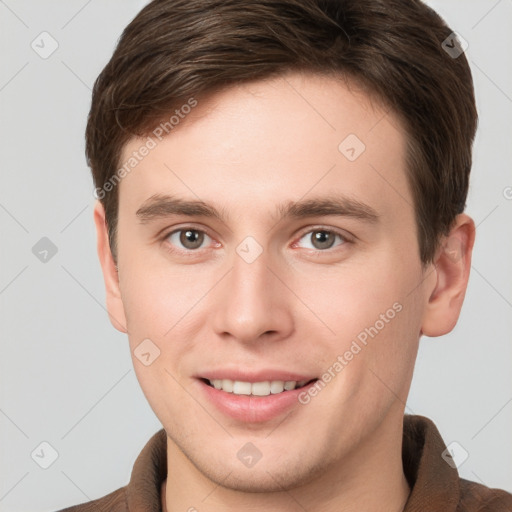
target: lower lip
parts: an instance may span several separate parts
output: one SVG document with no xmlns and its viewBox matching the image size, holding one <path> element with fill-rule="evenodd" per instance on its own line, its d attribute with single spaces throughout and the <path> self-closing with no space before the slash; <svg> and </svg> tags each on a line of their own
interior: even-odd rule
<svg viewBox="0 0 512 512">
<path fill-rule="evenodd" d="M 203 393 L 205 393 L 209 401 L 213 403 L 222 413 L 232 418 L 243 422 L 252 423 L 257 423 L 271 420 L 281 415 L 289 410 L 294 406 L 299 405 L 298 395 L 308 390 L 310 386 L 314 385 L 315 381 L 307 385 L 297 389 L 275 394 L 271 394 L 267 396 L 239 395 L 219 390 L 207 384 L 203 381 L 199 379 L 198 381 Z"/>
</svg>

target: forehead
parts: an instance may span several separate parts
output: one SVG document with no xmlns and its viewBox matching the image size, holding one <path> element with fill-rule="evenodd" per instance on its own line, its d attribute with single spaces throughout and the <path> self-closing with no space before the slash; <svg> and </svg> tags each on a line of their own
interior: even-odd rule
<svg viewBox="0 0 512 512">
<path fill-rule="evenodd" d="M 412 201 L 407 183 L 405 161 L 406 135 L 395 115 L 357 88 L 341 79 L 309 74 L 293 73 L 279 77 L 231 87 L 197 102 L 192 109 L 183 109 L 178 123 L 175 115 L 169 135 L 162 128 L 149 134 L 151 148 L 143 158 L 139 157 L 120 184 L 120 207 L 135 212 L 142 203 L 154 194 L 166 193 L 201 200 L 236 213 L 247 213 L 253 209 L 271 212 L 273 205 L 314 195 L 336 192 L 367 202 L 381 212 L 411 209 Z M 121 165 L 125 164 L 149 139 L 131 139 L 122 151 Z"/>
</svg>

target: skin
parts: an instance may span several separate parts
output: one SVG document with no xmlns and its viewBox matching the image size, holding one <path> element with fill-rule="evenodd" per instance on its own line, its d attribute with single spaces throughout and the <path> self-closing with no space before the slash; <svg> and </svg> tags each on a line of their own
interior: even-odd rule
<svg viewBox="0 0 512 512">
<path fill-rule="evenodd" d="M 291 73 L 281 77 L 233 87 L 205 99 L 120 182 L 117 272 L 108 244 L 103 207 L 98 201 L 95 210 L 99 255 L 105 279 L 108 309 L 114 327 L 128 334 L 136 374 L 143 391 L 168 435 L 168 474 L 164 504 L 169 512 L 192 508 L 207 511 L 266 508 L 276 511 L 402 511 L 410 490 L 403 474 L 401 452 L 403 415 L 421 335 L 438 336 L 449 332 L 457 321 L 467 285 L 475 224 L 465 213 L 458 216 L 449 235 L 442 239 L 434 261 L 424 266 L 420 260 L 412 197 L 406 179 L 405 152 L 406 134 L 397 117 L 352 85 L 311 74 Z M 306 406 L 298 403 L 286 414 L 267 421 L 242 422 L 225 416 L 201 394 L 196 376 L 211 368 L 283 369 L 320 377 L 364 330 L 397 302 L 402 308 Z M 374 222 L 338 214 L 277 220 L 276 204 L 330 196 L 348 196 L 374 209 L 379 219 Z M 156 193 L 213 204 L 225 217 L 221 220 L 200 216 L 173 215 L 142 222 L 136 212 Z M 186 249 L 170 231 L 189 227 L 208 232 L 200 249 Z M 352 163 L 337 148 L 350 133 L 365 143 L 367 149 Z M 147 337 L 161 349 L 160 357 L 146 367 L 132 353 Z M 247 263 L 235 250 L 247 236 L 253 237 L 264 251 L 253 263 Z M 310 239 L 315 230 L 339 231 L 346 239 L 336 237 L 332 248 L 317 249 Z M 252 468 L 242 465 L 236 453 L 249 441 L 263 454 Z M 122 162 L 140 147 L 142 140 L 132 139 L 123 150 Z"/>
</svg>

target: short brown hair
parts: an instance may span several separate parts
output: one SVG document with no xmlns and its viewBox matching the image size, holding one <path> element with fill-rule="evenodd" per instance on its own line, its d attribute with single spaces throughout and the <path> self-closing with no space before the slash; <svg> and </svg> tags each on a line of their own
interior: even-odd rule
<svg viewBox="0 0 512 512">
<path fill-rule="evenodd" d="M 125 29 L 113 55 L 95 83 L 86 133 L 86 152 L 96 189 L 102 191 L 100 198 L 105 208 L 111 250 L 116 259 L 116 232 L 118 212 L 118 186 L 104 186 L 117 174 L 122 148 L 133 136 L 146 136 L 177 107 L 189 101 L 239 83 L 278 76 L 292 70 L 348 77 L 362 85 L 397 114 L 408 133 L 408 179 L 414 200 L 421 261 L 432 261 L 438 246 L 440 236 L 448 232 L 456 215 L 464 211 L 472 159 L 471 150 L 477 123 L 472 77 L 464 53 L 456 58 L 442 47 L 443 41 L 450 40 L 450 48 L 459 43 L 451 38 L 452 31 L 434 11 L 418 0 L 154 0 L 145 7 Z"/>
</svg>

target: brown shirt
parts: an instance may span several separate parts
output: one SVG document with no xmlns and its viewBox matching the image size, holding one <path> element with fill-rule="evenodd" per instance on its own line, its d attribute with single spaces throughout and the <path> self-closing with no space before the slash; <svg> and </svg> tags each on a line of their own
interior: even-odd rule
<svg viewBox="0 0 512 512">
<path fill-rule="evenodd" d="M 449 465 L 441 456 L 446 447 L 435 425 L 426 417 L 406 415 L 404 419 L 404 428 L 402 454 L 405 475 L 412 490 L 403 512 L 512 512 L 512 494 L 459 478 L 457 470 Z M 65 509 L 59 512 L 162 512 L 161 504 L 162 500 L 161 489 L 167 475 L 166 445 L 167 439 L 163 428 L 151 438 L 135 461 L 129 484 L 100 499 Z"/>
</svg>

